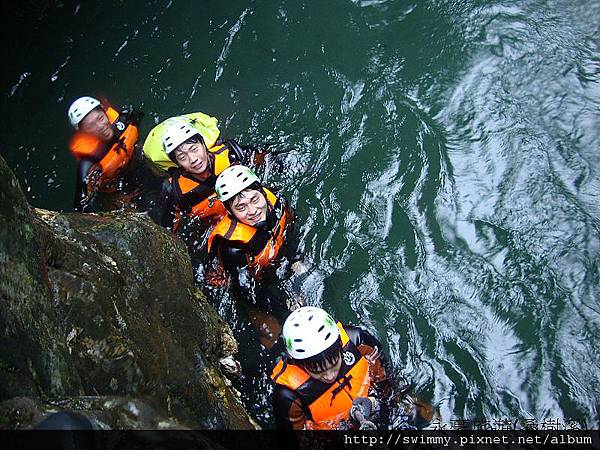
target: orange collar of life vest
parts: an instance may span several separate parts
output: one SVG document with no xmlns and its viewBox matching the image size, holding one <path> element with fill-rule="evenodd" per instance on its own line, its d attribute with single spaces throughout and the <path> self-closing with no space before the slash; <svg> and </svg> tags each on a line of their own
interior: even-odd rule
<svg viewBox="0 0 600 450">
<path fill-rule="evenodd" d="M 213 161 L 214 167 L 214 175 L 217 176 L 230 165 L 229 156 L 229 151 L 225 145 L 221 145 L 210 148 L 208 152 L 214 157 Z M 186 194 L 199 186 L 202 182 L 188 177 L 182 174 L 178 178 L 177 180 L 182 194 Z"/>
</svg>

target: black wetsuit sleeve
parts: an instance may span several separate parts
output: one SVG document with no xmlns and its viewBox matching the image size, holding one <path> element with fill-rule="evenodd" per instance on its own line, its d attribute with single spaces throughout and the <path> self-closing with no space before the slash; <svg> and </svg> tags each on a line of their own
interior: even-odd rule
<svg viewBox="0 0 600 450">
<path fill-rule="evenodd" d="M 299 405 L 299 400 L 297 395 L 291 390 L 276 383 L 274 390 L 273 397 L 273 403 L 275 423 L 278 430 L 294 431 L 294 424 L 296 424 L 296 429 L 300 429 L 303 427 L 305 420 L 302 410 Z"/>
<path fill-rule="evenodd" d="M 230 276 L 237 280 L 241 268 L 247 265 L 247 261 L 245 251 L 242 249 L 227 245 L 227 241 L 217 238 L 215 242 L 219 256 L 224 268 Z"/>
<path fill-rule="evenodd" d="M 124 113 L 124 114 L 126 118 L 127 122 L 137 127 L 139 127 L 141 122 L 144 117 L 145 114 L 141 109 L 131 108 L 131 110 Z"/>
<path fill-rule="evenodd" d="M 253 156 L 254 152 L 252 148 L 246 146 L 242 146 L 232 139 L 225 142 L 229 150 L 229 159 L 231 164 L 235 164 L 237 163 L 241 164 L 248 165 L 253 163 Z"/>
<path fill-rule="evenodd" d="M 348 336 L 357 347 L 364 344 L 374 348 L 377 347 L 381 352 L 382 348 L 381 343 L 375 336 L 365 329 L 361 327 L 345 325 L 344 328 L 347 332 Z"/>
<path fill-rule="evenodd" d="M 172 186 L 169 180 L 165 179 L 162 184 L 156 206 L 148 213 L 154 222 L 166 228 L 170 228 L 173 227 L 176 211 L 176 204 L 174 200 L 174 195 L 172 191 Z"/>
<path fill-rule="evenodd" d="M 362 327 L 348 326 L 343 326 L 349 337 L 363 355 L 367 355 L 373 352 L 376 347 L 380 352 L 379 361 L 373 368 L 374 374 L 376 378 L 374 385 L 375 392 L 387 396 L 391 388 L 392 379 L 390 375 L 391 374 L 389 364 L 383 350 L 381 342 L 371 333 Z"/>
<path fill-rule="evenodd" d="M 94 163 L 94 161 L 87 159 L 81 159 L 79 162 L 77 171 L 75 195 L 73 209 L 76 212 L 94 212 L 95 208 L 94 199 L 89 204 L 85 206 L 82 204 L 82 200 L 87 196 L 87 176 L 90 169 Z"/>
</svg>

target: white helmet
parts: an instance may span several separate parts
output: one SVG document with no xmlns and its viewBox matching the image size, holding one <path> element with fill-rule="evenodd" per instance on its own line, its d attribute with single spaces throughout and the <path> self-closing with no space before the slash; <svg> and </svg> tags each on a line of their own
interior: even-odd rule
<svg viewBox="0 0 600 450">
<path fill-rule="evenodd" d="M 292 358 L 297 359 L 306 359 L 316 355 L 324 351 L 334 344 L 340 335 L 339 329 L 331 316 L 324 310 L 318 307 L 306 306 L 294 311 L 289 315 L 284 324 L 282 333 L 287 351 Z"/>
<path fill-rule="evenodd" d="M 76 129 L 81 120 L 91 111 L 96 107 L 100 106 L 100 102 L 96 99 L 88 96 L 84 96 L 79 98 L 73 102 L 69 108 L 68 112 L 68 116 L 71 124 Z"/>
<path fill-rule="evenodd" d="M 191 125 L 187 120 L 178 117 L 169 119 L 162 137 L 162 142 L 164 150 L 167 155 L 174 151 L 179 145 L 195 135 L 200 135 L 199 131 Z"/>
<path fill-rule="evenodd" d="M 248 167 L 241 165 L 232 165 L 223 171 L 218 177 L 215 183 L 215 190 L 221 202 L 225 202 L 244 190 L 254 183 L 259 181 L 259 179 L 255 173 Z"/>
</svg>

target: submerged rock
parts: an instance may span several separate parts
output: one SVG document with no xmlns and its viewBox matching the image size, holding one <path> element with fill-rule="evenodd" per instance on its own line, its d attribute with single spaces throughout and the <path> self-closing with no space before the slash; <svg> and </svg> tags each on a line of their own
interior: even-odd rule
<svg viewBox="0 0 600 450">
<path fill-rule="evenodd" d="M 63 214 L 39 209 L 31 211 L 13 175 L 0 157 L 0 323 L 5 331 L 0 338 L 0 402 L 17 396 L 45 399 L 90 396 L 142 397 L 160 414 L 194 428 L 256 428 L 255 424 L 245 411 L 235 391 L 229 387 L 219 368 L 219 360 L 234 355 L 237 347 L 229 329 L 195 286 L 189 256 L 183 243 L 150 221 L 145 214 L 127 213 L 103 214 Z"/>
</svg>

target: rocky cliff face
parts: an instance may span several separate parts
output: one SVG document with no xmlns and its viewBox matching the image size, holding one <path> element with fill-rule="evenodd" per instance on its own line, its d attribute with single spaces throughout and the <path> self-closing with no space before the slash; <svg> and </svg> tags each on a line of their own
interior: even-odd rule
<svg viewBox="0 0 600 450">
<path fill-rule="evenodd" d="M 124 213 L 91 215 L 58 213 L 44 210 L 31 210 L 14 176 L 0 156 L 0 322 L 3 332 L 0 336 L 0 400 L 5 419 L 0 425 L 4 428 L 24 427 L 28 424 L 14 409 L 35 403 L 37 412 L 49 410 L 39 406 L 55 400 L 70 407 L 78 403 L 82 412 L 98 409 L 98 404 L 123 406 L 128 401 L 141 401 L 160 416 L 192 428 L 254 428 L 255 424 L 242 407 L 238 395 L 220 371 L 218 360 L 236 353 L 237 345 L 228 328 L 194 285 L 191 266 L 185 245 L 141 214 Z M 13 397 L 28 397 L 32 401 L 15 401 Z"/>
</svg>

